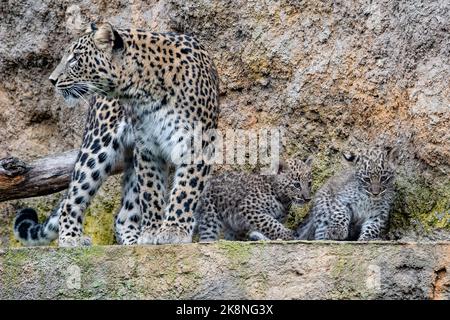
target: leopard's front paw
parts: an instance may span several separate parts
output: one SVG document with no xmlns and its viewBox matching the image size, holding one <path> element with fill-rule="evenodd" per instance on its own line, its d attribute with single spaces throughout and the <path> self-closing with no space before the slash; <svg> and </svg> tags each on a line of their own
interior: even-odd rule
<svg viewBox="0 0 450 320">
<path fill-rule="evenodd" d="M 185 229 L 175 225 L 164 224 L 158 231 L 155 238 L 155 244 L 164 244 L 187 243 L 192 243 L 192 234 L 188 233 Z"/>
<path fill-rule="evenodd" d="M 142 245 L 155 244 L 156 242 L 156 235 L 158 230 L 153 228 L 146 228 L 148 229 L 143 229 L 139 237 L 138 236 L 137 244 Z"/>
<path fill-rule="evenodd" d="M 74 237 L 68 236 L 60 236 L 58 242 L 59 247 L 71 247 L 88 246 L 92 246 L 92 239 L 86 236 L 78 236 Z"/>
<path fill-rule="evenodd" d="M 138 244 L 138 240 L 140 240 L 136 237 L 126 237 L 119 243 L 118 241 L 118 244 L 123 245 L 133 245 Z"/>
</svg>

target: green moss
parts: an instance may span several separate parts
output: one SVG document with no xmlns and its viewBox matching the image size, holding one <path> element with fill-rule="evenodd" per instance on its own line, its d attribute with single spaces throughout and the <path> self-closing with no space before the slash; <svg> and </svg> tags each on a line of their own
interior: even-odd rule
<svg viewBox="0 0 450 320">
<path fill-rule="evenodd" d="M 267 74 L 269 69 L 272 67 L 269 58 L 265 55 L 261 55 L 260 52 L 265 50 L 256 46 L 253 50 L 252 54 L 247 57 L 247 65 L 249 72 L 250 77 L 255 81 L 259 80 L 263 75 Z"/>
<path fill-rule="evenodd" d="M 267 251 L 267 242 L 263 241 L 259 242 L 257 246 L 252 242 L 224 241 L 222 240 L 218 242 L 218 247 L 228 259 L 228 270 L 234 270 L 238 276 L 234 279 L 241 290 L 248 292 L 249 297 L 254 295 L 264 297 L 269 287 L 269 275 L 262 270 L 256 274 L 250 263 L 251 256 L 262 254 Z M 253 288 L 249 288 L 248 283 L 248 279 L 252 279 Z M 253 250 L 259 250 L 256 252 Z"/>
<path fill-rule="evenodd" d="M 336 260 L 331 267 L 331 276 L 335 279 L 336 287 L 330 294 L 330 299 L 346 299 L 366 297 L 370 294 L 366 286 L 367 270 L 367 266 L 363 263 L 354 258 L 354 251 L 355 249 L 352 244 L 340 244 L 334 247 L 336 251 L 335 254 Z"/>
<path fill-rule="evenodd" d="M 327 156 L 324 152 L 319 152 L 314 155 L 313 170 L 313 176 L 312 191 L 316 192 L 334 173 L 339 171 L 341 166 L 340 163 L 340 156 L 335 156 L 331 158 Z"/>
<path fill-rule="evenodd" d="M 3 268 L 5 273 L 1 281 L 6 280 L 5 287 L 10 288 L 14 287 L 13 284 L 20 280 L 20 274 L 22 271 L 22 267 L 26 262 L 28 258 L 27 252 L 19 250 L 7 250 L 3 256 L 2 260 L 3 264 Z"/>
<path fill-rule="evenodd" d="M 400 175 L 396 182 L 396 186 L 397 194 L 393 213 L 391 217 L 391 229 L 407 229 L 412 228 L 418 231 L 427 233 L 435 229 L 445 229 L 450 230 L 450 181 L 437 181 L 429 182 L 419 175 L 408 176 L 404 175 Z"/>
<path fill-rule="evenodd" d="M 128 274 L 120 282 L 120 286 L 108 288 L 108 295 L 120 298 L 134 298 L 129 296 L 130 291 L 139 293 L 135 297 L 145 297 L 147 292 L 151 291 L 161 299 L 173 297 L 185 298 L 189 299 L 200 286 L 200 284 L 203 280 L 198 264 L 199 260 L 194 254 L 185 252 L 180 252 L 180 246 L 168 246 L 155 246 L 151 248 L 151 252 L 149 255 L 149 248 L 144 246 L 133 247 L 133 255 L 135 262 L 130 267 Z M 135 282 L 131 279 L 141 277 L 146 270 L 146 266 L 159 266 L 150 274 L 145 274 L 145 281 Z M 130 250 L 130 247 L 122 247 L 124 251 Z M 129 290 L 130 286 L 134 289 Z"/>
<path fill-rule="evenodd" d="M 117 212 L 120 208 L 120 201 L 121 197 L 120 194 L 114 194 L 108 199 L 105 197 L 98 199 L 86 211 L 84 227 L 84 232 L 92 238 L 93 244 L 102 245 L 114 244 L 115 240 L 114 235 L 114 218 Z"/>
<path fill-rule="evenodd" d="M 19 241 L 15 239 L 15 237 L 12 230 L 12 226 L 11 228 L 11 232 L 9 233 L 8 246 L 11 247 L 20 247 L 21 245 Z"/>
<path fill-rule="evenodd" d="M 83 266 L 88 266 L 94 264 L 96 260 L 105 256 L 105 247 L 101 246 L 92 246 L 88 247 L 78 247 L 70 249 L 70 259 L 78 265 Z M 58 251 L 59 254 L 62 251 Z M 64 252 L 61 253 L 64 254 Z"/>
<path fill-rule="evenodd" d="M 218 244 L 219 249 L 224 252 L 225 256 L 229 258 L 230 264 L 234 269 L 239 268 L 247 263 L 251 256 L 251 244 L 246 242 L 232 241 L 226 241 L 220 240 Z"/>
</svg>

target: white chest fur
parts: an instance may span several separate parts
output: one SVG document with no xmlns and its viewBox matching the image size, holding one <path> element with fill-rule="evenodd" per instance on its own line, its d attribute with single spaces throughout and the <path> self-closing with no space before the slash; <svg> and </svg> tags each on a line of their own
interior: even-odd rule
<svg viewBox="0 0 450 320">
<path fill-rule="evenodd" d="M 173 107 L 169 105 L 161 106 L 160 102 L 152 102 L 145 104 L 132 104 L 129 108 L 127 114 L 133 127 L 133 131 L 136 143 L 139 148 L 150 151 L 154 154 L 175 163 L 180 156 L 186 153 L 192 132 L 190 123 L 184 119 L 180 113 L 175 112 Z"/>
</svg>

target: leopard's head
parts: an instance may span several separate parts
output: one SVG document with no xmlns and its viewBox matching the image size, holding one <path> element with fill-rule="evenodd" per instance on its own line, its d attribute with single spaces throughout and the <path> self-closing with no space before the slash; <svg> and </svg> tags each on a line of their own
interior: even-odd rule
<svg viewBox="0 0 450 320">
<path fill-rule="evenodd" d="M 388 189 L 392 188 L 394 180 L 396 167 L 397 167 L 400 157 L 400 152 L 398 148 L 387 148 L 373 147 L 362 151 L 357 154 L 351 152 L 343 153 L 344 159 L 354 167 L 356 176 L 363 190 L 370 196 L 376 198 L 382 196 Z"/>
<path fill-rule="evenodd" d="M 102 25 L 97 28 L 94 23 L 90 25 L 85 34 L 78 38 L 66 51 L 59 64 L 52 73 L 49 78 L 50 81 L 63 96 L 67 100 L 83 98 L 92 93 L 108 96 L 114 91 L 117 85 L 118 75 L 118 69 L 115 65 L 115 60 L 124 47 L 123 40 L 116 30 L 109 24 Z"/>
<path fill-rule="evenodd" d="M 297 205 L 301 205 L 311 200 L 312 167 L 313 158 L 309 157 L 308 159 L 302 160 L 295 158 L 291 158 L 285 161 L 280 161 L 279 166 L 278 173 L 276 177 L 277 181 L 277 186 L 280 190 L 279 191 L 283 198 L 292 204 Z"/>
</svg>

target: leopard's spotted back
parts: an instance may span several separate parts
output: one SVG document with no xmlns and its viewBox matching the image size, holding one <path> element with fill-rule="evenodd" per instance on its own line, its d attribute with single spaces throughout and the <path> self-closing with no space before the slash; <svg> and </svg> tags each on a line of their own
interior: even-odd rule
<svg viewBox="0 0 450 320">
<path fill-rule="evenodd" d="M 301 205 L 310 200 L 311 174 L 311 158 L 306 161 L 291 159 L 280 165 L 280 172 L 275 175 L 263 175 L 244 173 L 226 172 L 211 178 L 208 182 L 201 196 L 200 204 L 196 213 L 196 218 L 200 237 L 200 241 L 210 241 L 217 240 L 222 231 L 227 240 L 245 240 L 250 232 L 256 231 L 270 239 L 292 239 L 294 235 L 293 231 L 284 227 L 282 223 L 286 217 L 291 204 Z"/>
<path fill-rule="evenodd" d="M 387 226 L 389 215 L 394 198 L 394 183 L 395 170 L 398 160 L 398 149 L 389 149 L 374 147 L 361 151 L 358 155 L 352 154 L 344 155 L 345 159 L 352 164 L 350 168 L 339 173 L 328 180 L 316 193 L 313 202 L 309 215 L 306 220 L 298 229 L 298 238 L 302 239 L 317 240 L 371 240 L 380 237 Z"/>
</svg>

